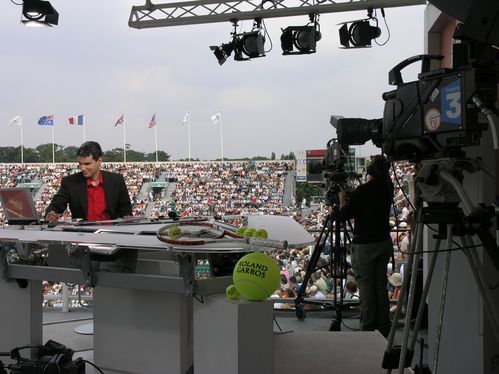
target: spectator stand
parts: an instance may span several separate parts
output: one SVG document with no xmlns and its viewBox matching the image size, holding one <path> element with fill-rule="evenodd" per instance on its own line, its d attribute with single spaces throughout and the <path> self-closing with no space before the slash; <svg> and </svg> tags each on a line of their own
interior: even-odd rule
<svg viewBox="0 0 499 374">
<path fill-rule="evenodd" d="M 134 214 L 153 219 L 167 216 L 171 210 L 183 215 L 204 216 L 220 215 L 233 225 L 241 225 L 243 216 L 249 214 L 274 214 L 294 217 L 307 231 L 318 234 L 323 228 L 323 223 L 329 211 L 318 200 L 309 214 L 302 214 L 296 203 L 286 206 L 284 197 L 288 195 L 293 166 L 289 161 L 260 161 L 254 162 L 233 161 L 227 162 L 172 162 L 150 163 L 103 163 L 103 169 L 122 172 L 129 188 Z M 56 164 L 0 164 L 0 187 L 18 187 L 25 183 L 32 183 L 37 211 L 42 215 L 60 185 L 63 176 L 78 172 L 78 163 L 60 163 Z M 393 212 L 392 236 L 395 250 L 394 269 L 403 273 L 405 260 L 405 248 L 409 248 L 411 229 L 407 226 L 412 213 L 410 205 L 408 216 L 402 215 L 403 201 L 414 197 L 413 187 L 414 169 L 412 164 L 402 162 L 393 164 L 392 179 L 396 186 L 400 183 L 395 197 L 396 207 Z M 293 310 L 294 298 L 303 280 L 314 247 L 272 252 L 287 278 L 273 297 L 276 309 Z M 62 299 L 62 285 L 58 285 L 52 293 L 47 293 L 46 307 L 67 303 L 53 300 Z M 154 182 L 168 182 L 167 186 L 159 189 L 161 193 L 151 200 L 149 192 L 146 197 L 144 193 Z M 333 295 L 328 289 L 320 290 L 315 295 L 305 294 L 305 300 L 311 299 L 315 300 L 322 295 L 331 302 Z M 328 238 L 318 263 L 327 263 L 330 259 L 327 248 L 332 245 Z M 69 308 L 79 306 L 74 300 L 76 287 L 69 286 Z M 326 284 L 331 284 L 331 274 L 322 269 L 321 277 Z M 90 291 L 84 290 L 82 294 L 83 301 L 92 296 Z M 3 213 L 0 205 L 0 224 L 3 224 Z M 65 218 L 70 219 L 70 214 L 66 211 Z M 347 282 L 352 278 L 350 273 Z"/>
</svg>

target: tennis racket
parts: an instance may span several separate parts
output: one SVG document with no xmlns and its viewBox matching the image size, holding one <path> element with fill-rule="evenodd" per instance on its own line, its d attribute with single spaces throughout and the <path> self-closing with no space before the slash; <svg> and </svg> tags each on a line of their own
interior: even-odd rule
<svg viewBox="0 0 499 374">
<path fill-rule="evenodd" d="M 202 245 L 210 243 L 222 243 L 235 242 L 244 243 L 256 246 L 287 249 L 288 244 L 287 240 L 275 240 L 251 237 L 247 238 L 238 235 L 233 232 L 227 230 L 216 224 L 208 222 L 190 221 L 178 221 L 161 227 L 157 232 L 157 236 L 160 241 L 168 244 L 182 246 L 191 246 Z M 176 231 L 175 235 L 172 234 Z"/>
</svg>

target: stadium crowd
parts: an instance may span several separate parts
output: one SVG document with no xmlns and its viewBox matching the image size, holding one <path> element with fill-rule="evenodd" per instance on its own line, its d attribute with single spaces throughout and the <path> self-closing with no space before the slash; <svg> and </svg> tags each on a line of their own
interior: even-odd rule
<svg viewBox="0 0 499 374">
<path fill-rule="evenodd" d="M 323 204 L 304 210 L 302 205 L 284 205 L 283 199 L 286 192 L 292 195 L 294 191 L 285 191 L 286 176 L 293 168 L 293 162 L 199 162 L 133 163 L 123 164 L 103 163 L 103 169 L 123 174 L 128 188 L 135 216 L 144 216 L 152 219 L 166 217 L 171 210 L 183 217 L 190 216 L 211 216 L 264 214 L 292 216 L 305 228 L 317 236 L 330 212 L 329 207 Z M 272 297 L 292 299 L 301 287 L 305 287 L 305 296 L 317 299 L 329 299 L 334 297 L 333 292 L 339 288 L 333 285 L 329 264 L 331 249 L 336 244 L 328 237 L 320 257 L 319 270 L 315 271 L 306 285 L 302 284 L 314 245 L 298 249 L 276 250 L 272 254 L 281 268 L 281 284 Z M 410 239 L 409 223 L 411 212 L 407 200 L 415 171 L 413 165 L 406 163 L 396 163 L 392 175 L 395 189 L 391 220 L 395 262 L 387 268 L 387 291 L 393 298 L 403 271 Z M 78 171 L 78 164 L 0 164 L 0 187 L 13 187 L 26 183 L 39 183 L 39 191 L 33 191 L 36 208 L 41 217 L 59 187 L 62 177 Z M 342 282 L 343 299 L 359 297 L 352 270 Z M 47 293 L 61 293 L 60 284 L 55 283 Z M 151 182 L 162 182 L 160 188 L 151 187 Z M 283 308 L 290 307 L 293 303 L 278 303 Z M 347 252 L 347 268 L 350 263 L 350 254 Z M 70 215 L 67 211 L 63 217 L 70 220 Z M 0 211 L 0 220 L 3 221 L 3 212 Z"/>
</svg>

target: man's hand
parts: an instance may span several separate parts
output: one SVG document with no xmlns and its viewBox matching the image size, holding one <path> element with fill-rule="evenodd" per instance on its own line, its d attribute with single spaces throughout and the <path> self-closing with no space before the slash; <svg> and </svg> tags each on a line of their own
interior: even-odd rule
<svg viewBox="0 0 499 374">
<path fill-rule="evenodd" d="M 53 222 L 58 221 L 61 216 L 62 215 L 55 213 L 57 212 L 51 211 L 46 214 L 45 219 L 46 220 L 50 222 Z"/>
</svg>

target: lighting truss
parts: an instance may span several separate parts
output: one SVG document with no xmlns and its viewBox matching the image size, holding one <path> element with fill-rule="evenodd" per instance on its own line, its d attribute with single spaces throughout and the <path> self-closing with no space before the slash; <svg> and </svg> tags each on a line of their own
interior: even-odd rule
<svg viewBox="0 0 499 374">
<path fill-rule="evenodd" d="M 146 0 L 145 5 L 133 6 L 129 18 L 129 26 L 136 29 L 224 22 L 232 21 L 232 19 L 245 20 L 260 18 L 264 19 L 280 17 L 287 17 L 303 15 L 329 13 L 362 10 L 370 8 L 385 8 L 426 4 L 426 0 L 343 0 L 339 1 L 329 0 L 318 1 L 314 0 L 273 0 L 269 1 L 239 0 L 218 1 L 214 0 L 203 1 L 199 0 L 169 3 L 165 4 L 153 4 L 150 0 Z"/>
</svg>

